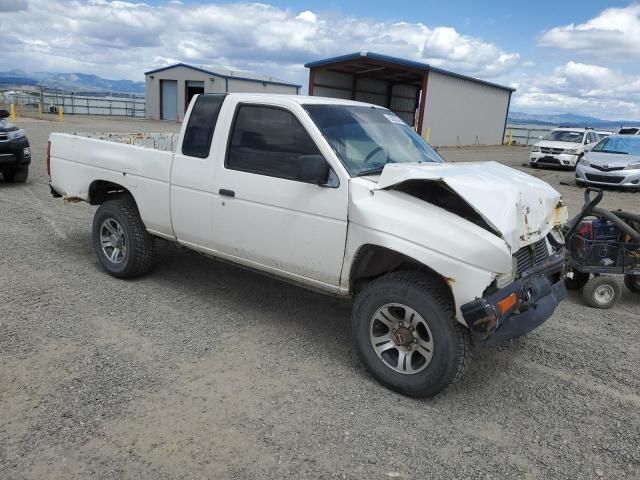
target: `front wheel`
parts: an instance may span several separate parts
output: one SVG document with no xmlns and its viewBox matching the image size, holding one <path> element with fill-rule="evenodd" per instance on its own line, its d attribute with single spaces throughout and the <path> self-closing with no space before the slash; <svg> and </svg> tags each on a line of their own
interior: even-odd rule
<svg viewBox="0 0 640 480">
<path fill-rule="evenodd" d="M 608 309 L 612 308 L 620 298 L 622 294 L 622 290 L 619 284 L 614 277 L 608 276 L 599 276 L 591 279 L 587 282 L 583 290 L 583 296 L 587 304 L 593 308 Z"/>
<path fill-rule="evenodd" d="M 438 280 L 416 272 L 400 272 L 386 275 L 371 282 L 356 296 L 352 316 L 352 324 L 358 351 L 364 364 L 382 384 L 400 393 L 411 396 L 422 397 L 435 395 L 460 378 L 470 360 L 470 339 L 468 331 L 457 322 L 448 291 Z"/>
<path fill-rule="evenodd" d="M 99 261 L 102 267 L 111 275 L 118 278 L 133 278 L 144 274 L 152 268 L 155 256 L 155 240 L 146 230 L 134 201 L 130 198 L 125 197 L 104 202 L 95 213 L 93 224 L 93 244 Z"/>
<path fill-rule="evenodd" d="M 629 274 L 625 275 L 624 280 L 625 285 L 631 292 L 636 293 L 640 293 L 640 275 L 634 275 Z"/>
</svg>

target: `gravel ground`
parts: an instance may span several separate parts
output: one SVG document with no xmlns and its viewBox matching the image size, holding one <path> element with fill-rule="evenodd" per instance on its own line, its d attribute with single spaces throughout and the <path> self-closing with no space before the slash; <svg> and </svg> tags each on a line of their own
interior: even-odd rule
<svg viewBox="0 0 640 480">
<path fill-rule="evenodd" d="M 464 380 L 434 399 L 414 400 L 381 388 L 363 369 L 354 350 L 349 325 L 350 304 L 252 273 L 168 244 L 162 244 L 159 265 L 152 274 L 135 281 L 118 281 L 101 272 L 92 249 L 89 229 L 94 209 L 86 204 L 66 205 L 49 195 L 43 163 L 47 137 L 51 131 L 176 131 L 178 125 L 167 123 L 67 116 L 63 125 L 47 120 L 20 119 L 31 140 L 34 160 L 27 185 L 0 184 L 0 478 L 225 478 L 458 479 L 640 478 L 640 314 L 640 299 L 627 292 L 613 311 L 589 310 L 577 295 L 571 295 L 544 326 L 527 336 L 495 348 L 478 350 Z M 450 161 L 495 159 L 518 168 L 528 158 L 525 148 L 480 147 L 440 150 Z M 582 191 L 572 186 L 572 172 L 527 170 L 561 190 L 573 211 L 580 205 Z M 638 194 L 609 192 L 605 201 L 609 207 L 638 208 Z"/>
</svg>

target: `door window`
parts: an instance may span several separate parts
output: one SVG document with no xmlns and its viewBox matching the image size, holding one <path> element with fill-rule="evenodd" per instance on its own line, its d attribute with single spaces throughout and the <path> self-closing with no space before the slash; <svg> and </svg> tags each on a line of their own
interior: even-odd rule
<svg viewBox="0 0 640 480">
<path fill-rule="evenodd" d="M 237 170 L 297 181 L 300 163 L 305 161 L 305 157 L 321 155 L 320 151 L 308 133 L 299 121 L 291 112 L 277 107 L 250 105 L 240 105 L 237 111 L 229 146 L 225 166 L 229 169 Z"/>
</svg>

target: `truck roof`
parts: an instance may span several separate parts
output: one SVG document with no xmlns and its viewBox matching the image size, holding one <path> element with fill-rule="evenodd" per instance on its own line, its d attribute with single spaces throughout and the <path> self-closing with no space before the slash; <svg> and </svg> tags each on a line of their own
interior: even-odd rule
<svg viewBox="0 0 640 480">
<path fill-rule="evenodd" d="M 314 96 L 291 95 L 285 94 L 248 93 L 227 93 L 229 97 L 247 101 L 258 101 L 273 100 L 286 101 L 302 105 L 309 104 L 337 105 L 372 106 L 372 104 L 350 100 L 334 98 Z M 382 109 L 386 107 L 378 107 Z"/>
</svg>

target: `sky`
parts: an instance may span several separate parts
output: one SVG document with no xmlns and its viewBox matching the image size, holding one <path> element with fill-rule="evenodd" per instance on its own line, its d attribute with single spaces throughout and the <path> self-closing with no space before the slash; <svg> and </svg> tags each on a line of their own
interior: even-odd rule
<svg viewBox="0 0 640 480">
<path fill-rule="evenodd" d="M 613 120 L 640 119 L 640 3 L 625 1 L 540 0 L 533 2 L 452 0 L 388 1 L 304 1 L 266 0 L 260 3 L 177 0 L 116 1 L 106 0 L 0 0 L 0 71 L 19 69 L 29 72 L 42 71 L 95 74 L 110 79 L 144 80 L 144 71 L 179 62 L 205 67 L 219 67 L 256 72 L 306 85 L 308 77 L 304 62 L 360 51 L 369 51 L 407 58 L 516 88 L 511 110 L 532 113 L 575 113 Z"/>
</svg>

